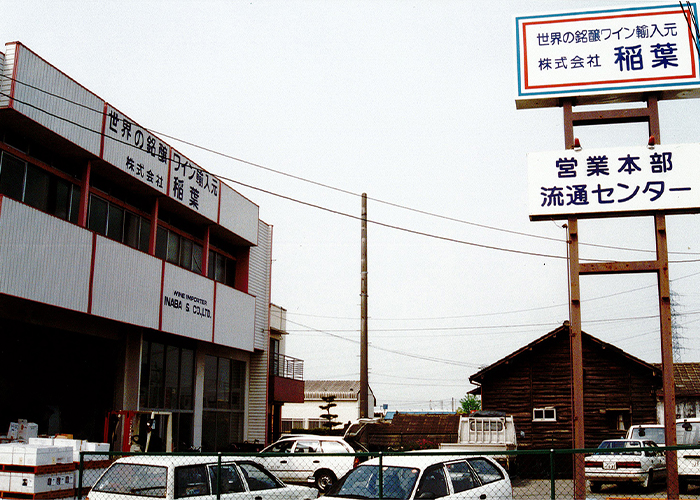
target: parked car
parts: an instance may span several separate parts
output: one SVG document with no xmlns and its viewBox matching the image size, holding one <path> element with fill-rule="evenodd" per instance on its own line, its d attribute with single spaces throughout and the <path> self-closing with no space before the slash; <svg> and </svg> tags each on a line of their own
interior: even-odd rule
<svg viewBox="0 0 700 500">
<path fill-rule="evenodd" d="M 483 456 L 426 455 L 419 453 L 409 453 L 399 456 L 386 456 L 381 459 L 375 458 L 367 461 L 346 474 L 330 489 L 324 498 L 380 499 L 380 482 L 379 478 L 381 473 L 381 498 L 401 500 L 448 498 L 463 498 L 512 500 L 512 488 L 509 476 L 505 469 L 492 458 Z"/>
<path fill-rule="evenodd" d="M 656 450 L 657 444 L 651 440 L 617 439 L 603 441 L 597 449 L 604 450 L 613 450 L 608 452 L 601 452 L 585 457 L 585 472 L 586 478 L 590 483 L 591 492 L 598 492 L 603 484 L 613 484 L 628 483 L 640 485 L 645 489 L 649 489 L 655 481 L 665 479 L 666 475 L 666 466 L 664 452 Z"/>
<path fill-rule="evenodd" d="M 659 424 L 636 424 L 638 425 L 633 425 L 627 430 L 626 439 L 651 440 L 655 442 L 660 446 L 665 446 L 665 429 L 663 425 Z"/>
<path fill-rule="evenodd" d="M 688 449 L 679 449 L 677 452 L 677 462 L 679 482 L 679 490 L 683 493 L 687 492 L 689 484 L 695 484 L 700 485 L 700 418 L 677 419 L 676 428 L 677 445 L 682 446 L 695 447 Z"/>
<path fill-rule="evenodd" d="M 265 448 L 261 451 L 262 457 L 257 460 L 284 482 L 313 484 L 320 492 L 326 492 L 337 479 L 357 465 L 360 461 L 353 447 L 342 438 L 333 436 L 297 435 L 283 438 Z M 264 455 L 264 454 L 285 454 L 285 456 Z"/>
<path fill-rule="evenodd" d="M 313 488 L 285 484 L 262 466 L 246 457 L 222 457 L 220 481 L 218 476 L 219 465 L 217 456 L 141 456 L 122 457 L 112 464 L 99 478 L 88 495 L 89 500 L 144 500 L 163 499 L 171 500 L 188 497 L 197 497 L 197 500 L 213 500 L 217 498 L 217 488 L 219 488 L 221 498 L 229 500 L 248 500 L 254 497 L 261 500 L 312 500 L 318 497 L 318 491 Z"/>
</svg>

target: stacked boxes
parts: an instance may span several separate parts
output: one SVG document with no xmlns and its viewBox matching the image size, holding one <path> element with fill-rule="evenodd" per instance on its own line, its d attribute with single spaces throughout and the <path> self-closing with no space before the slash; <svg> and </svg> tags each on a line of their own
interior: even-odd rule
<svg viewBox="0 0 700 500">
<path fill-rule="evenodd" d="M 18 493 L 38 496 L 42 499 L 56 499 L 74 496 L 78 481 L 78 464 L 81 452 L 109 452 L 109 445 L 105 443 L 91 443 L 79 440 L 52 438 L 29 438 L 29 444 L 15 443 L 0 444 L 0 498 L 10 498 L 3 493 Z M 88 453 L 84 457 L 83 487 L 91 487 L 109 463 L 108 456 Z"/>
</svg>

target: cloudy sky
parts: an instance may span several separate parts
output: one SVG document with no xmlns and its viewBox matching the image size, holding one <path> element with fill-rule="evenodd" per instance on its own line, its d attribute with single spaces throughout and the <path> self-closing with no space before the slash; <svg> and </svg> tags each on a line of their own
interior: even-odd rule
<svg viewBox="0 0 700 500">
<path fill-rule="evenodd" d="M 565 230 L 561 221 L 529 221 L 526 153 L 565 149 L 561 108 L 515 110 L 515 16 L 617 6 L 613 1 L 299 1 L 135 1 L 89 2 L 24 0 L 3 5 L 0 28 L 5 43 L 16 39 L 143 126 L 156 132 L 204 168 L 229 180 L 233 187 L 260 206 L 260 217 L 273 227 L 272 301 L 288 310 L 287 355 L 304 359 L 306 379 L 357 379 L 359 375 L 361 193 L 368 194 L 370 383 L 379 403 L 395 410 L 452 408 L 470 389 L 469 376 L 559 326 L 568 318 Z M 661 362 L 655 276 L 582 278 L 583 330 L 648 362 Z M 696 215 L 667 217 L 672 283 L 682 340 L 681 361 L 700 361 L 700 221 Z M 653 221 L 649 218 L 580 221 L 581 258 L 634 260 L 653 258 Z M 690 99 L 660 102 L 663 144 L 699 142 L 700 101 Z M 582 128 L 575 131 L 584 148 L 646 145 L 645 125 Z"/>
</svg>

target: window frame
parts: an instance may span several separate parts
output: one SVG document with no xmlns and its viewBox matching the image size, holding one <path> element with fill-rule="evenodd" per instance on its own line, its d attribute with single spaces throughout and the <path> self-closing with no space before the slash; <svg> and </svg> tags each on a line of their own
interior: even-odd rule
<svg viewBox="0 0 700 500">
<path fill-rule="evenodd" d="M 557 422 L 556 407 L 537 407 L 532 409 L 532 422 Z M 537 415 L 541 412 L 541 416 Z M 549 412 L 551 416 L 547 416 Z"/>
</svg>

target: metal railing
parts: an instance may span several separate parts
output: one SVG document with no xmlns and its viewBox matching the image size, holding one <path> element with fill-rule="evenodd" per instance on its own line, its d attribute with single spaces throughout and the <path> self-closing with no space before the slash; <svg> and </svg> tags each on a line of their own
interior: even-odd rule
<svg viewBox="0 0 700 500">
<path fill-rule="evenodd" d="M 272 364 L 271 365 L 272 375 L 297 380 L 303 380 L 303 370 L 304 362 L 303 360 L 291 357 L 281 354 L 273 354 Z"/>
</svg>

